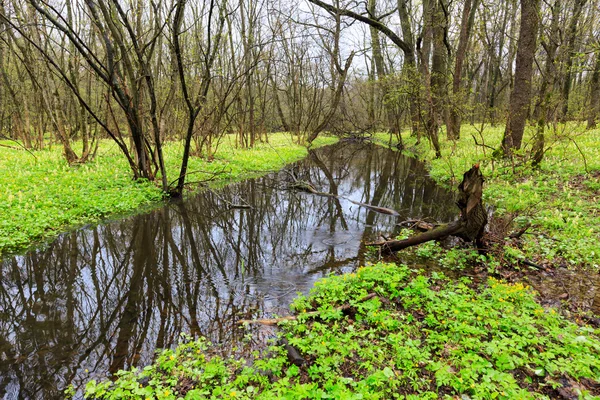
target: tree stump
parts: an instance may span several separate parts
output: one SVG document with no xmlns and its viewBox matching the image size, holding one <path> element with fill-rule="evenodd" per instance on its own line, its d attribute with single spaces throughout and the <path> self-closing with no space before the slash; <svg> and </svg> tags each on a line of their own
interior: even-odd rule
<svg viewBox="0 0 600 400">
<path fill-rule="evenodd" d="M 460 216 L 458 220 L 423 233 L 401 240 L 389 240 L 384 242 L 372 244 L 382 247 L 383 252 L 391 253 L 432 240 L 437 240 L 451 235 L 459 237 L 466 241 L 470 242 L 475 241 L 478 247 L 483 247 L 482 241 L 481 241 L 487 221 L 487 214 L 482 202 L 482 198 L 484 178 L 479 168 L 479 164 L 475 164 L 471 169 L 464 173 L 462 181 L 459 186 L 459 196 L 457 204 L 460 210 Z"/>
</svg>

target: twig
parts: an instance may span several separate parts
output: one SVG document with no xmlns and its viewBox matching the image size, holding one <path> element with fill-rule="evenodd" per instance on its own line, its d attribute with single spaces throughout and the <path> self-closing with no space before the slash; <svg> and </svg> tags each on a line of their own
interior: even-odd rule
<svg viewBox="0 0 600 400">
<path fill-rule="evenodd" d="M 227 208 L 230 209 L 250 209 L 253 207 L 247 203 L 244 199 L 240 198 L 241 201 L 245 203 L 246 204 L 235 204 L 224 198 L 214 191 L 209 189 L 210 192 L 221 201 L 226 204 Z"/>
<path fill-rule="evenodd" d="M 582 151 L 577 143 L 572 137 L 568 136 L 568 139 L 573 142 L 579 152 L 582 156 L 586 173 L 589 174 L 589 172 L 586 157 L 584 153 Z"/>
<path fill-rule="evenodd" d="M 521 262 L 526 265 L 540 270 L 544 269 L 543 267 L 537 264 L 533 263 L 533 262 L 526 259 L 522 259 Z"/>
<path fill-rule="evenodd" d="M 23 145 L 18 141 L 11 138 L 7 137 L 3 135 L 0 135 L 0 139 L 5 140 L 13 141 L 14 142 L 21 147 L 21 149 L 26 151 L 36 159 L 37 162 L 37 158 L 33 152 L 32 152 Z M 19 150 L 19 148 L 6 145 L 0 144 L 0 146 L 5 147 L 12 149 Z"/>
<path fill-rule="evenodd" d="M 190 175 L 191 175 L 199 173 L 211 174 L 213 175 L 205 180 L 198 181 L 186 182 L 186 186 L 187 185 L 194 183 L 202 183 L 212 181 L 216 179 L 216 177 L 226 172 L 226 167 L 222 167 L 224 168 L 219 171 L 213 172 L 211 172 L 200 170 L 193 171 L 185 174 L 186 177 Z M 175 182 L 179 180 L 179 178 L 178 178 L 170 182 L 168 186 L 171 187 Z"/>
<path fill-rule="evenodd" d="M 531 226 L 531 223 L 527 223 L 524 227 L 519 230 L 519 231 L 511 233 L 509 236 L 509 238 L 517 239 L 521 237 Z"/>
</svg>

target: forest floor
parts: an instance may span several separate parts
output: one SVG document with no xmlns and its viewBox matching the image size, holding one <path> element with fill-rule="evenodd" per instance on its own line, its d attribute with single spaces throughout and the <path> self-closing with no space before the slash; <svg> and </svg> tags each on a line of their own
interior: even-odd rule
<svg viewBox="0 0 600 400">
<path fill-rule="evenodd" d="M 416 140 L 405 135 L 406 152 L 427 162 L 433 177 L 443 184 L 455 187 L 463 172 L 478 162 L 487 178 L 483 200 L 494 209 L 487 238 L 488 254 L 480 254 L 467 244 L 446 248 L 434 241 L 409 250 L 414 256 L 436 261 L 443 269 L 461 277 L 448 277 L 441 272 L 419 272 L 418 262 L 409 266 L 383 262 L 359 268 L 355 273 L 321 279 L 308 296 L 298 296 L 290 308 L 296 319 L 279 323 L 279 335 L 290 344 L 273 344 L 268 352 L 244 358 L 221 358 L 206 341 L 184 338 L 180 347 L 162 352 L 153 364 L 140 371 L 121 372 L 116 382 L 89 382 L 86 393 L 90 398 L 191 399 L 201 398 L 288 399 L 326 398 L 345 399 L 540 399 L 600 399 L 600 331 L 597 317 L 563 297 L 550 304 L 522 279 L 529 274 L 552 274 L 557 270 L 578 271 L 587 276 L 598 276 L 600 261 L 600 207 L 600 133 L 573 126 L 548 134 L 549 149 L 539 170 L 525 163 L 527 150 L 510 162 L 493 159 L 492 152 L 500 143 L 502 128 L 487 128 L 483 136 L 473 127 L 464 126 L 460 142 L 443 142 L 443 158 L 435 160 L 427 142 L 416 145 Z M 377 135 L 376 140 L 386 144 L 387 135 Z M 508 238 L 510 232 L 524 232 L 517 238 Z"/>
<path fill-rule="evenodd" d="M 431 176 L 438 182 L 454 188 L 462 178 L 462 174 L 474 164 L 479 164 L 486 179 L 483 201 L 494 209 L 489 238 L 499 240 L 507 250 L 500 262 L 508 261 L 514 267 L 523 266 L 523 259 L 545 267 L 564 267 L 598 271 L 600 267 L 600 165 L 600 129 L 585 131 L 584 125 L 569 124 L 546 134 L 546 152 L 539 168 L 533 168 L 528 161 L 528 152 L 531 147 L 531 138 L 526 135 L 524 142 L 524 150 L 511 161 L 499 160 L 492 153 L 500 146 L 504 127 L 486 127 L 483 134 L 473 126 L 463 126 L 461 139 L 455 142 L 442 140 L 442 158 L 435 159 L 426 138 L 416 145 L 416 138 L 404 135 L 405 153 L 428 161 Z M 505 239 L 507 229 L 518 230 L 529 226 L 520 239 L 506 243 Z M 376 142 L 387 143 L 389 139 L 387 135 L 377 135 Z"/>
<path fill-rule="evenodd" d="M 146 180 L 133 181 L 131 171 L 124 156 L 111 140 L 102 140 L 93 162 L 70 167 L 61 154 L 62 148 L 58 145 L 49 146 L 41 151 L 25 151 L 13 142 L 3 141 L 4 146 L 0 147 L 0 238 L 0 257 L 9 253 L 22 251 L 31 246 L 53 238 L 65 230 L 111 218 L 121 217 L 148 207 L 156 207 L 164 197 L 162 190 L 153 183 Z M 189 173 L 187 180 L 191 189 L 199 188 L 197 183 L 210 181 L 210 185 L 219 185 L 278 170 L 286 164 L 304 158 L 307 153 L 306 147 L 296 144 L 289 134 L 274 134 L 269 136 L 269 143 L 260 143 L 252 149 L 241 149 L 236 147 L 232 136 L 225 136 L 212 160 L 191 156 L 188 169 Z M 179 174 L 179 162 L 183 147 L 180 143 L 168 142 L 164 149 L 169 179 L 174 179 Z M 337 139 L 330 137 L 323 137 L 314 142 L 315 147 L 335 143 Z"/>
</svg>

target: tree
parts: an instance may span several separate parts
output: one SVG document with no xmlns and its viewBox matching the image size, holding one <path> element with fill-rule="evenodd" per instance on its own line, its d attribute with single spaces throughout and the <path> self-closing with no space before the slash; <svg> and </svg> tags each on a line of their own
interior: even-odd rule
<svg viewBox="0 0 600 400">
<path fill-rule="evenodd" d="M 587 129 L 592 129 L 596 128 L 597 123 L 597 119 L 600 115 L 600 41 L 597 40 L 596 43 L 597 48 L 595 52 L 594 62 L 594 66 L 592 74 L 590 81 L 590 86 L 589 90 L 590 94 L 590 105 L 588 113 L 587 122 Z"/>
<path fill-rule="evenodd" d="M 460 28 L 460 32 L 456 51 L 455 62 L 452 85 L 452 90 L 454 105 L 450 107 L 449 116 L 447 123 L 447 135 L 449 139 L 456 140 L 460 138 L 460 126 L 461 122 L 460 113 L 460 109 L 463 104 L 464 97 L 461 86 L 464 62 L 467 54 L 476 12 L 480 0 L 465 0 L 463 7 Z"/>
<path fill-rule="evenodd" d="M 533 165 L 539 165 L 542 160 L 544 152 L 545 138 L 544 132 L 548 117 L 548 114 L 552 98 L 550 89 L 552 88 L 556 80 L 556 55 L 559 44 L 559 19 L 561 8 L 561 0 L 556 0 L 551 7 L 551 22 L 550 31 L 546 39 L 543 34 L 541 42 L 546 54 L 545 66 L 540 89 L 536 106 L 537 121 L 537 130 L 532 151 L 532 156 Z"/>
<path fill-rule="evenodd" d="M 341 16 L 345 16 L 364 23 L 376 29 L 390 39 L 403 52 L 404 58 L 403 68 L 410 73 L 416 69 L 413 43 L 404 40 L 394 33 L 394 31 L 377 19 L 372 16 L 366 16 L 355 12 L 351 10 L 331 5 L 319 0 L 308 0 L 312 3 L 331 13 L 337 14 Z M 428 125 L 426 124 L 428 136 L 435 150 L 437 157 L 441 156 L 439 144 L 438 140 L 437 123 L 435 123 L 436 107 L 438 103 L 432 100 L 429 89 L 426 95 L 429 111 Z M 412 35 L 407 35 L 408 27 L 405 23 L 407 19 L 405 3 L 401 3 L 399 7 L 401 21 L 405 38 L 411 41 Z M 446 16 L 444 11 L 444 17 L 437 17 L 436 22 L 443 20 Z M 441 57 L 435 65 L 442 66 Z M 427 69 L 426 63 L 429 61 L 425 61 L 420 64 Z M 430 83 L 430 75 L 427 75 L 426 82 Z M 413 112 L 417 111 L 416 107 L 410 106 Z M 424 12 L 429 9 L 424 3 Z M 413 121 L 417 118 L 413 113 Z M 439 9 L 436 7 L 430 10 Z M 423 26 L 430 26 L 428 23 Z M 434 79 L 440 79 L 439 76 Z M 442 85 L 436 85 L 438 88 Z M 429 58 L 423 58 L 425 60 Z"/>
<path fill-rule="evenodd" d="M 187 174 L 191 146 L 196 120 L 205 105 L 206 100 L 210 85 L 212 74 L 212 67 L 218 53 L 225 21 L 225 10 L 217 8 L 214 0 L 209 3 L 208 14 L 207 47 L 204 51 L 201 66 L 200 85 L 196 94 L 193 98 L 188 85 L 180 41 L 187 0 L 179 0 L 175 6 L 175 13 L 172 26 L 173 48 L 181 89 L 187 110 L 187 127 L 184 139 L 184 148 L 176 187 L 171 192 L 171 196 L 178 197 L 182 195 Z M 217 20 L 216 34 L 212 30 L 213 18 Z"/>
<path fill-rule="evenodd" d="M 506 157 L 511 155 L 514 150 L 520 149 L 524 132 L 526 121 L 529 113 L 531 93 L 533 69 L 533 64 L 536 48 L 537 33 L 539 20 L 539 14 L 540 0 L 520 0 L 521 10 L 520 27 L 513 89 L 510 96 L 510 103 L 507 123 L 502 143 L 502 149 Z"/>
<path fill-rule="evenodd" d="M 562 100 L 563 102 L 561 120 L 566 121 L 568 117 L 569 105 L 569 99 L 572 83 L 572 72 L 575 55 L 575 48 L 577 36 L 577 31 L 578 25 L 582 12 L 587 0 L 573 0 L 573 11 L 570 20 L 567 32 L 567 37 L 565 47 L 565 62 L 564 66 L 565 70 L 564 75 L 564 79 L 562 89 Z"/>
</svg>

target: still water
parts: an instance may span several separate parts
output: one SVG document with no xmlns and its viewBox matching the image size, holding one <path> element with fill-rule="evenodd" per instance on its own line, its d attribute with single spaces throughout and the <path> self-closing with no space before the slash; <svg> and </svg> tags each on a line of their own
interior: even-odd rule
<svg viewBox="0 0 600 400">
<path fill-rule="evenodd" d="M 286 314 L 289 304 L 298 292 L 308 292 L 316 280 L 331 273 L 349 272 L 366 261 L 365 243 L 376 238 L 379 233 L 390 235 L 399 230 L 397 222 L 414 217 L 432 217 L 440 221 L 454 219 L 453 195 L 428 178 L 423 163 L 386 149 L 368 144 L 340 144 L 312 151 L 306 159 L 268 176 L 230 185 L 214 192 L 205 191 L 182 202 L 169 203 L 151 212 L 67 233 L 44 248 L 2 261 L 0 273 L 0 399 L 59 399 L 68 383 L 78 387 L 91 378 L 102 379 L 119 369 L 151 363 L 155 350 L 177 344 L 180 332 L 206 336 L 227 353 L 233 347 L 243 348 L 254 343 L 242 340 L 248 331 L 238 328 L 236 322 L 240 319 Z M 379 213 L 346 200 L 286 190 L 292 176 L 311 183 L 320 191 L 340 195 L 359 202 L 396 209 L 401 215 L 393 216 Z M 255 328 L 255 339 L 265 333 Z M 231 205 L 244 205 L 250 208 L 236 208 Z"/>
</svg>

